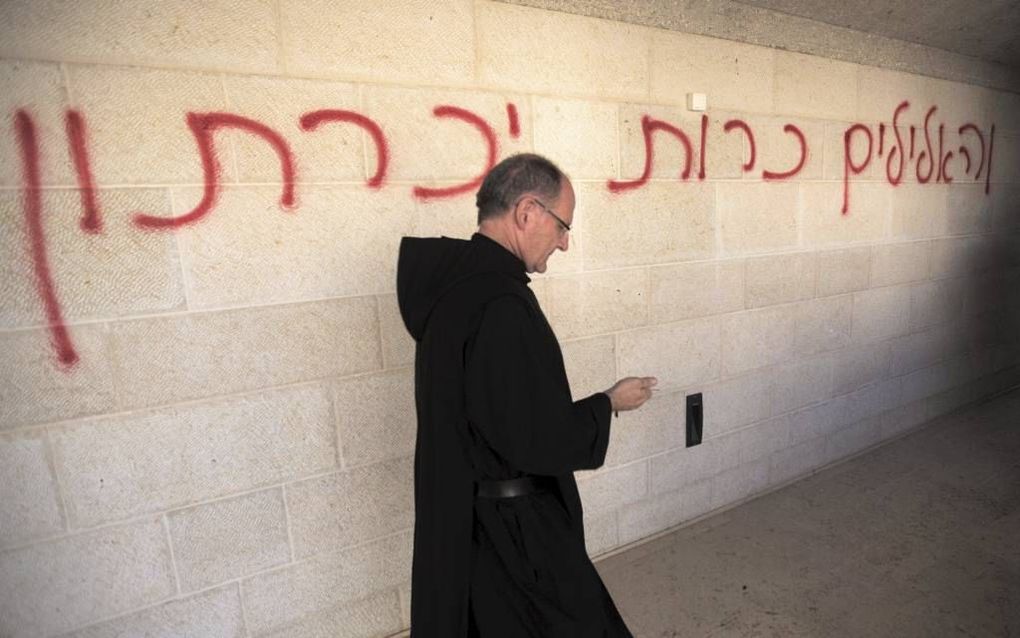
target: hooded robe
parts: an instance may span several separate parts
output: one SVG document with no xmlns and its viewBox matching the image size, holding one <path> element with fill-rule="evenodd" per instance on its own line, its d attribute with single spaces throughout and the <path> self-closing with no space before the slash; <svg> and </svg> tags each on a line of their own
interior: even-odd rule
<svg viewBox="0 0 1020 638">
<path fill-rule="evenodd" d="M 592 638 L 631 636 L 586 553 L 581 506 L 573 471 L 601 467 L 608 446 L 611 414 L 610 398 L 601 392 L 573 402 L 559 345 L 529 286 L 524 263 L 498 243 L 477 232 L 470 241 L 447 238 L 403 238 L 397 268 L 397 296 L 402 319 L 416 342 L 415 383 L 417 426 L 414 477 L 415 515 L 411 605 L 411 638 L 507 637 Z M 527 475 L 554 476 L 559 490 L 498 499 L 474 498 L 475 481 L 511 479 Z"/>
</svg>

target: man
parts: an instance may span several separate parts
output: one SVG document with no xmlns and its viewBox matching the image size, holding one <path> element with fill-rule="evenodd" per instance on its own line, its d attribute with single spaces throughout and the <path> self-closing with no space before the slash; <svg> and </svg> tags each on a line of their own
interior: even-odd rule
<svg viewBox="0 0 1020 638">
<path fill-rule="evenodd" d="M 510 157 L 491 169 L 477 195 L 479 229 L 470 240 L 403 238 L 398 262 L 397 295 L 404 323 L 416 341 L 415 388 L 418 425 L 415 459 L 415 519 L 410 632 L 414 638 L 511 637 L 593 638 L 631 636 L 585 551 L 581 505 L 572 471 L 601 467 L 606 453 L 612 412 L 638 408 L 650 397 L 655 378 L 624 378 L 608 390 L 577 401 L 572 399 L 558 343 L 528 285 L 528 273 L 545 271 L 548 258 L 558 249 L 567 251 L 575 201 L 571 183 L 555 165 L 538 155 L 524 154 Z"/>
</svg>

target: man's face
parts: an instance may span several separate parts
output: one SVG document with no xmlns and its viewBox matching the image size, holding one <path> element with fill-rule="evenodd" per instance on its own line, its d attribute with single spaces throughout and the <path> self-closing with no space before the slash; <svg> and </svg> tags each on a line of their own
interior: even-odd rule
<svg viewBox="0 0 1020 638">
<path fill-rule="evenodd" d="M 528 205 L 533 207 L 534 217 L 528 225 L 525 236 L 524 257 L 527 272 L 545 273 L 547 267 L 547 261 L 557 249 L 567 251 L 569 246 L 569 232 L 564 225 L 569 226 L 573 223 L 575 200 L 574 191 L 568 179 L 564 178 L 558 198 L 554 201 L 544 201 L 540 196 L 529 200 Z"/>
</svg>

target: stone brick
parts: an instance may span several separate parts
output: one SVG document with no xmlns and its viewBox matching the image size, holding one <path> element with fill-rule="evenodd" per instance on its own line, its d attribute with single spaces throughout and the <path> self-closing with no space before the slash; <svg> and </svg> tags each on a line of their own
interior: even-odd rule
<svg viewBox="0 0 1020 638">
<path fill-rule="evenodd" d="M 415 213 L 408 206 L 396 204 L 394 196 L 370 191 L 361 186 L 315 187 L 301 189 L 302 207 L 294 213 L 282 212 L 278 205 L 278 187 L 246 187 L 227 190 L 216 209 L 203 223 L 179 231 L 191 308 L 203 308 L 283 302 L 393 292 L 396 278 L 396 256 L 401 237 L 412 233 Z M 175 190 L 174 196 L 181 215 L 202 197 L 200 190 Z"/>
<path fill-rule="evenodd" d="M 910 289 L 910 300 L 909 319 L 910 327 L 915 330 L 959 319 L 962 315 L 966 280 L 961 278 L 954 278 L 925 282 L 913 285 Z"/>
<path fill-rule="evenodd" d="M 877 245 L 872 247 L 871 268 L 871 287 L 879 287 L 927 279 L 929 275 L 932 251 L 932 242 L 922 241 Z"/>
<path fill-rule="evenodd" d="M 871 345 L 856 345 L 841 351 L 837 354 L 834 363 L 834 394 L 838 396 L 849 392 L 874 381 L 885 378 L 889 374 L 891 357 L 891 346 L 888 341 Z"/>
<path fill-rule="evenodd" d="M 834 356 L 826 355 L 809 359 L 786 363 L 778 367 L 771 375 L 774 390 L 772 408 L 773 414 L 782 414 L 813 403 L 827 400 L 832 396 L 833 382 L 833 368 Z"/>
<path fill-rule="evenodd" d="M 698 180 L 701 169 L 700 151 L 701 145 L 701 115 L 688 111 L 683 107 L 636 104 L 621 104 L 620 109 L 619 135 L 620 139 L 620 175 L 625 180 L 638 179 L 644 172 L 646 156 L 642 119 L 645 115 L 676 127 L 685 133 L 691 145 L 689 180 Z M 745 141 L 741 135 L 725 132 L 724 125 L 730 118 L 740 116 L 712 110 L 709 118 L 705 146 L 705 175 L 706 179 L 739 178 L 743 171 Z M 652 134 L 653 159 L 650 175 L 652 179 L 680 181 L 687 164 L 686 150 L 682 143 L 669 133 L 659 131 Z"/>
<path fill-rule="evenodd" d="M 1004 183 L 1015 184 L 1020 183 L 1020 153 L 1017 149 L 1020 144 L 1020 132 L 1014 134 L 1004 133 L 996 136 L 996 143 L 994 147 L 991 171 L 991 181 L 997 184 Z"/>
<path fill-rule="evenodd" d="M 716 224 L 715 187 L 710 184 L 651 182 L 641 188 L 618 194 L 610 193 L 604 183 L 574 185 L 578 190 L 578 206 L 584 206 L 585 212 L 581 232 L 584 244 L 584 269 L 597 269 L 713 258 L 716 252 L 715 228 Z"/>
<path fill-rule="evenodd" d="M 281 629 L 315 613 L 346 606 L 357 600 L 395 588 L 410 579 L 412 539 L 411 533 L 401 533 L 336 553 L 323 554 L 287 567 L 254 576 L 242 582 L 243 601 L 247 614 L 247 624 L 250 633 L 259 634 Z"/>
<path fill-rule="evenodd" d="M 751 374 L 720 382 L 703 388 L 696 388 L 703 393 L 703 436 L 708 437 L 715 437 L 754 422 L 764 420 L 772 414 L 772 403 L 773 385 L 771 375 L 759 374 Z"/>
<path fill-rule="evenodd" d="M 239 594 L 236 584 L 206 591 L 187 598 L 172 601 L 138 612 L 93 626 L 70 634 L 66 638 L 125 638 L 129 636 L 149 636 L 156 637 L 214 635 L 226 638 L 241 638 L 245 635 Z"/>
<path fill-rule="evenodd" d="M 989 244 L 979 237 L 955 237 L 937 239 L 932 244 L 932 278 L 937 279 L 962 276 L 979 272 L 991 266 L 990 260 L 992 256 Z"/>
<path fill-rule="evenodd" d="M 24 433 L 26 434 L 0 437 L 0 500 L 4 505 L 0 513 L 0 548 L 24 542 L 32 539 L 56 534 L 63 530 L 64 526 L 57 483 L 47 458 L 47 446 L 41 433 Z"/>
<path fill-rule="evenodd" d="M 412 2 L 387 0 L 366 5 L 355 3 L 336 4 L 325 0 L 280 5 L 280 13 L 282 62 L 287 71 L 295 74 L 397 82 L 466 84 L 474 78 L 475 40 L 472 28 L 472 4 L 467 0 L 458 0 L 439 5 L 421 0 Z"/>
<path fill-rule="evenodd" d="M 909 128 L 911 124 L 922 125 L 927 105 L 933 104 L 933 87 L 928 78 L 917 75 L 869 66 L 861 66 L 859 71 L 858 118 L 871 122 L 885 122 L 887 126 L 887 133 L 894 137 L 891 125 L 895 109 L 902 101 L 907 101 L 911 104 L 899 117 L 898 122 L 905 145 L 908 145 Z"/>
<path fill-rule="evenodd" d="M 351 467 L 404 456 L 413 452 L 415 443 L 416 418 L 413 369 L 409 368 L 395 370 L 338 380 L 333 385 L 333 395 L 338 426 L 340 451 L 345 467 Z"/>
<path fill-rule="evenodd" d="M 24 425 L 54 421 L 101 413 L 113 409 L 115 404 L 113 377 L 107 357 L 107 336 L 103 327 L 98 325 L 69 326 L 69 332 L 80 361 L 72 368 L 67 370 L 59 362 L 47 329 L 36 329 L 0 333 L 0 350 L 4 353 L 5 365 L 0 366 L 0 431 Z"/>
<path fill-rule="evenodd" d="M 214 584 L 280 565 L 291 560 L 287 529 L 286 512 L 282 490 L 277 488 L 178 510 L 168 515 L 168 522 L 180 586 L 183 591 L 199 590 Z"/>
<path fill-rule="evenodd" d="M 733 41 L 665 31 L 653 32 L 651 40 L 651 96 L 654 101 L 685 105 L 687 93 L 707 93 L 709 109 L 718 108 L 762 112 L 772 111 L 773 102 L 774 52 L 771 48 L 750 45 Z"/>
<path fill-rule="evenodd" d="M 707 511 L 710 500 L 711 483 L 707 480 L 689 485 L 684 490 L 678 490 L 659 495 L 625 506 L 619 513 L 619 519 L 621 542 L 627 543 L 646 538 L 693 519 Z"/>
<path fill-rule="evenodd" d="M 742 260 L 728 260 L 667 265 L 650 268 L 650 322 L 660 323 L 726 313 L 744 309 L 745 283 L 745 266 Z"/>
<path fill-rule="evenodd" d="M 166 191 L 153 189 L 103 190 L 96 194 L 102 208 L 103 234 L 87 234 L 79 228 L 79 219 L 83 216 L 78 192 L 69 190 L 43 191 L 42 196 L 42 224 L 50 275 L 65 320 L 96 319 L 183 309 L 185 301 L 175 238 L 170 234 L 142 233 L 131 227 L 127 218 L 134 211 L 145 210 L 157 215 L 170 215 L 169 197 Z M 4 302 L 0 315 L 0 324 L 7 327 L 38 326 L 48 323 L 37 282 L 22 196 L 14 191 L 0 192 L 0 271 L 5 274 L 0 294 Z"/>
<path fill-rule="evenodd" d="M 335 465 L 334 431 L 328 398 L 323 390 L 312 385 L 284 390 L 269 391 L 214 402 L 77 423 L 52 432 L 57 471 L 63 477 L 71 523 L 77 527 L 175 507 L 329 469 Z"/>
<path fill-rule="evenodd" d="M 625 332 L 617 336 L 618 376 L 657 376 L 660 392 L 672 389 L 681 389 L 718 378 L 721 363 L 720 328 L 718 321 L 706 320 L 696 320 L 687 322 Z"/>
<path fill-rule="evenodd" d="M 394 589 L 310 614 L 297 621 L 265 634 L 259 634 L 260 638 L 334 638 L 338 636 L 386 636 L 393 635 L 403 627 L 408 627 L 409 621 L 401 623 L 398 595 Z"/>
<path fill-rule="evenodd" d="M 746 260 L 746 308 L 752 308 L 807 299 L 814 297 L 818 275 L 818 261 L 815 253 L 792 253 L 787 254 L 753 258 Z"/>
<path fill-rule="evenodd" d="M 722 436 L 703 440 L 701 444 L 688 448 L 682 447 L 649 458 L 649 470 L 651 483 L 648 492 L 653 495 L 663 494 L 676 490 L 683 490 L 696 483 L 704 480 L 719 473 L 723 467 L 731 467 L 737 464 L 739 457 L 738 439 L 733 436 Z"/>
<path fill-rule="evenodd" d="M 993 90 L 990 97 L 989 110 L 990 118 L 1005 130 L 1010 130 L 1016 132 L 1020 132 L 1020 97 L 1015 93 L 1008 91 Z"/>
<path fill-rule="evenodd" d="M 948 187 L 944 185 L 928 184 L 902 184 L 891 191 L 891 237 L 895 239 L 922 239 L 945 234 L 948 227 L 947 205 L 948 201 Z"/>
<path fill-rule="evenodd" d="M 592 514 L 585 513 L 583 524 L 585 532 L 585 539 L 586 551 L 590 557 L 606 552 L 616 547 L 620 544 L 617 527 L 617 511 Z"/>
<path fill-rule="evenodd" d="M 203 183 L 203 170 L 195 139 L 186 122 L 186 114 L 223 111 L 226 105 L 221 78 L 211 74 L 115 67 L 73 67 L 69 69 L 71 92 L 84 117 L 89 135 L 91 168 L 98 185 L 188 183 Z M 214 143 L 223 171 L 221 179 L 232 182 L 235 173 L 229 161 L 228 144 L 216 134 Z"/>
<path fill-rule="evenodd" d="M 900 405 L 901 398 L 901 381 L 900 377 L 896 377 L 879 381 L 865 386 L 848 395 L 846 406 L 847 410 L 846 421 L 850 423 L 854 423 L 877 416 Z"/>
<path fill-rule="evenodd" d="M 624 466 L 599 470 L 578 472 L 578 488 L 585 512 L 604 512 L 618 508 L 623 505 L 642 499 L 648 492 L 648 466 L 646 462 L 639 462 Z"/>
<path fill-rule="evenodd" d="M 770 182 L 742 183 L 725 182 L 717 184 L 717 198 L 722 250 L 727 254 L 741 254 L 771 251 L 795 247 L 798 242 L 798 186 L 794 184 Z"/>
<path fill-rule="evenodd" d="M 777 485 L 805 475 L 823 464 L 823 455 L 825 444 L 825 438 L 818 438 L 805 441 L 782 450 L 774 452 L 769 459 L 769 484 Z"/>
<path fill-rule="evenodd" d="M 0 581 L 0 634 L 13 637 L 57 634 L 166 599 L 175 593 L 170 556 L 163 527 L 158 520 L 149 519 L 122 526 L 112 527 L 0 553 L 0 571 L 4 576 Z"/>
<path fill-rule="evenodd" d="M 855 64 L 787 51 L 775 50 L 774 55 L 775 72 L 774 87 L 774 110 L 779 113 L 847 120 L 854 119 L 858 109 L 858 75 L 861 67 Z"/>
<path fill-rule="evenodd" d="M 298 559 L 319 553 L 333 551 L 412 527 L 413 521 L 413 457 L 405 457 L 306 480 L 287 486 L 287 501 L 291 524 L 295 555 Z"/>
<path fill-rule="evenodd" d="M 985 195 L 982 184 L 954 184 L 949 185 L 947 207 L 947 233 L 954 235 L 963 235 L 987 232 L 992 227 L 992 197 Z"/>
<path fill-rule="evenodd" d="M 794 352 L 795 334 L 795 308 L 787 305 L 727 315 L 722 321 L 722 363 L 724 376 L 732 375 L 743 371 L 774 364 L 784 360 Z"/>
<path fill-rule="evenodd" d="M 138 407 L 360 372 L 377 369 L 381 366 L 375 302 L 371 296 L 292 305 L 275 306 L 122 322 L 111 326 L 111 358 L 118 363 L 117 375 L 118 399 L 122 407 Z M 153 366 L 152 361 L 161 361 L 161 366 Z"/>
<path fill-rule="evenodd" d="M 232 2 L 214 2 L 198 11 L 190 3 L 179 0 L 164 2 L 140 2 L 123 5 L 112 0 L 104 0 L 86 5 L 72 5 L 51 1 L 25 1 L 4 3 L 0 11 L 0 22 L 6 26 L 0 56 L 88 61 L 119 64 L 201 67 L 217 70 L 228 69 L 247 72 L 276 72 L 278 39 L 274 3 L 269 0 L 257 0 L 243 6 L 243 17 L 238 15 L 239 6 Z"/>
<path fill-rule="evenodd" d="M 627 463 L 685 445 L 685 420 L 686 416 L 685 395 L 681 392 L 656 392 L 651 399 L 639 410 L 620 413 L 619 417 L 613 419 L 610 432 L 610 443 L 604 463 L 609 466 Z"/>
<path fill-rule="evenodd" d="M 926 422 L 927 418 L 926 404 L 923 400 L 898 407 L 885 413 L 880 428 L 881 436 L 883 440 L 899 435 Z"/>
<path fill-rule="evenodd" d="M 74 171 L 67 149 L 63 110 L 67 105 L 66 91 L 59 67 L 55 64 L 0 60 L 0 84 L 5 88 L 0 97 L 0 108 L 8 119 L 5 123 L 7 133 L 0 138 L 0 186 L 13 186 L 23 184 L 24 169 L 21 158 L 21 150 L 12 126 L 15 110 L 22 109 L 32 118 L 39 147 L 41 184 L 58 184 L 67 185 L 75 183 Z M 12 31 L 11 22 L 4 18 L 4 37 L 0 46 L 0 52 L 10 46 L 10 39 L 22 35 Z M 0 15 L 12 9 L 12 3 L 6 3 L 0 7 Z"/>
<path fill-rule="evenodd" d="M 807 407 L 789 415 L 789 449 L 793 449 L 803 442 L 823 440 L 825 436 L 833 432 L 846 424 L 847 408 L 847 397 L 840 397 L 828 401 Z"/>
<path fill-rule="evenodd" d="M 817 295 L 823 297 L 857 291 L 865 289 L 869 287 L 871 254 L 870 247 L 858 247 L 839 250 L 826 251 L 818 253 L 818 272 Z"/>
<path fill-rule="evenodd" d="M 912 286 L 907 285 L 872 289 L 853 294 L 852 329 L 851 335 L 854 342 L 878 341 L 887 338 L 906 334 L 910 329 L 911 295 Z"/>
<path fill-rule="evenodd" d="M 850 157 L 854 166 L 861 167 L 859 173 L 849 173 L 852 180 L 887 180 L 889 151 L 895 144 L 895 137 L 891 128 L 887 126 L 884 141 L 877 125 L 870 123 L 866 125 L 871 134 L 870 157 L 867 153 L 869 148 L 867 135 L 863 132 L 853 132 L 850 141 Z M 842 121 L 834 122 L 825 122 L 822 143 L 822 175 L 824 179 L 842 181 L 847 173 L 846 158 L 846 133 L 851 127 L 861 122 Z M 896 155 L 891 170 L 897 170 L 898 155 Z M 879 146 L 883 146 L 883 155 L 878 157 Z M 816 142 L 809 138 L 809 143 Z"/>
<path fill-rule="evenodd" d="M 635 99 L 647 98 L 649 82 L 649 29 L 610 21 L 492 2 L 482 2 L 476 8 L 478 79 L 483 85 L 506 87 L 530 92 L 590 95 Z"/>
<path fill-rule="evenodd" d="M 780 115 L 775 116 L 749 116 L 745 118 L 754 133 L 756 146 L 756 161 L 752 170 L 744 174 L 745 179 L 764 180 L 765 171 L 780 174 L 793 170 L 803 162 L 797 174 L 785 180 L 817 180 L 823 177 L 824 144 L 826 127 L 823 121 Z M 799 140 L 795 134 L 784 129 L 788 125 L 795 126 L 804 136 L 805 143 L 803 155 Z"/>
<path fill-rule="evenodd" d="M 829 436 L 826 442 L 825 456 L 830 460 L 836 460 L 856 453 L 878 442 L 881 434 L 881 417 L 872 417 L 843 428 Z"/>
<path fill-rule="evenodd" d="M 536 152 L 551 158 L 573 179 L 603 179 L 619 175 L 618 154 L 618 107 L 612 103 L 557 99 L 536 97 L 532 100 L 534 112 L 534 147 Z"/>
<path fill-rule="evenodd" d="M 397 368 L 413 364 L 416 345 L 414 340 L 407 331 L 400 314 L 396 294 L 378 295 L 378 305 L 382 347 L 382 355 L 385 368 Z"/>
<path fill-rule="evenodd" d="M 644 269 L 627 269 L 564 276 L 549 279 L 547 291 L 551 303 L 545 307 L 545 313 L 559 338 L 566 339 L 611 332 L 646 325 L 648 315 L 648 272 Z"/>
<path fill-rule="evenodd" d="M 771 455 L 778 450 L 787 448 L 789 444 L 790 418 L 787 414 L 761 423 L 755 424 L 734 433 L 738 440 L 738 456 L 740 464 L 746 464 Z"/>
<path fill-rule="evenodd" d="M 922 332 L 915 333 L 895 339 L 890 342 L 891 351 L 890 374 L 895 377 L 932 365 L 940 360 L 948 353 L 947 340 L 947 330 L 941 326 Z"/>
<path fill-rule="evenodd" d="M 616 357 L 615 340 L 611 335 L 565 342 L 560 344 L 572 395 L 575 400 L 609 388 L 616 382 Z"/>
<path fill-rule="evenodd" d="M 965 122 L 974 122 L 984 129 L 991 123 L 990 112 L 992 100 L 988 90 L 983 87 L 937 78 L 928 78 L 929 91 L 933 98 L 931 104 L 939 107 L 933 116 L 933 120 L 946 123 L 947 133 Z"/>
<path fill-rule="evenodd" d="M 712 479 L 711 508 L 715 509 L 732 504 L 765 489 L 768 485 L 769 459 L 765 458 L 732 469 L 721 473 Z"/>
<path fill-rule="evenodd" d="M 846 214 L 841 214 L 843 203 L 843 184 L 830 182 L 801 183 L 801 211 L 803 241 L 805 246 L 826 246 L 879 241 L 889 235 L 890 206 L 889 202 L 891 190 L 887 184 L 856 182 L 849 183 L 848 209 Z"/>
</svg>

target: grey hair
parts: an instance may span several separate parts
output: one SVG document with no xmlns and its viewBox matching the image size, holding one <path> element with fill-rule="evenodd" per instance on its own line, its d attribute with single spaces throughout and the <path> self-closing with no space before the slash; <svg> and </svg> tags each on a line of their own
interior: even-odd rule
<svg viewBox="0 0 1020 638">
<path fill-rule="evenodd" d="M 537 154 L 523 153 L 513 155 L 500 162 L 487 174 L 476 196 L 476 205 L 478 209 L 478 223 L 501 216 L 522 196 L 529 193 L 537 194 L 547 201 L 554 202 L 559 196 L 565 174 L 551 161 Z"/>
</svg>

